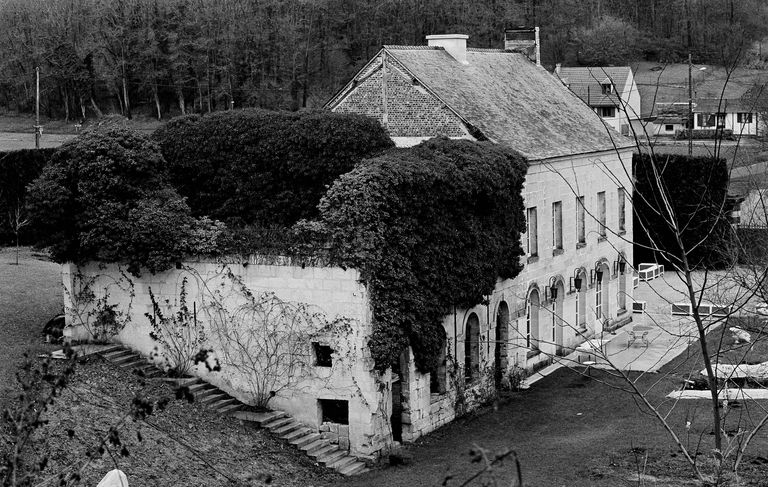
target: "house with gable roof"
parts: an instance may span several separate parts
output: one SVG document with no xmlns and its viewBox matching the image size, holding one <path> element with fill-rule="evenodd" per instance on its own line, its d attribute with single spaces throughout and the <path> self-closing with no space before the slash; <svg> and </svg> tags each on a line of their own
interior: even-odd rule
<svg viewBox="0 0 768 487">
<path fill-rule="evenodd" d="M 447 339 L 444 365 L 424 375 L 417 370 L 410 355 L 402 357 L 398 373 L 400 400 L 392 415 L 398 418 L 395 437 L 411 441 L 453 419 L 457 394 L 479 394 L 489 374 L 494 375 L 497 386 L 514 366 L 531 371 L 568 352 L 581 343 L 631 321 L 632 283 L 632 245 L 631 180 L 632 140 L 620 135 L 557 78 L 521 51 L 538 52 L 537 38 L 521 48 L 518 31 L 507 31 L 504 49 L 468 49 L 466 35 L 427 35 L 427 46 L 385 46 L 325 105 L 328 110 L 364 114 L 379 120 L 399 147 L 407 147 L 436 136 L 494 142 L 508 146 L 524 155 L 530 163 L 524 187 L 527 227 L 522 243 L 525 253 L 523 270 L 515 279 L 499 280 L 487 303 L 468 309 L 456 309 L 443 320 Z M 460 371 L 460 385 L 450 370 Z"/>
<path fill-rule="evenodd" d="M 558 64 L 555 70 L 555 75 L 572 91 L 601 117 L 605 123 L 623 135 L 633 135 L 632 128 L 639 129 L 641 106 L 640 93 L 634 79 L 632 70 L 629 66 L 615 67 L 562 67 Z"/>
</svg>

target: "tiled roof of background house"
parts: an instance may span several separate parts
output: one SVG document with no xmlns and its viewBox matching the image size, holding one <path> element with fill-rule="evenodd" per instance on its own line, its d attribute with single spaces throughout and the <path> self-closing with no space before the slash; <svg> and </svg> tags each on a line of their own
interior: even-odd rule
<svg viewBox="0 0 768 487">
<path fill-rule="evenodd" d="M 624 89 L 630 73 L 630 67 L 562 67 L 559 71 L 559 77 L 572 91 L 590 106 L 595 107 L 621 107 L 619 96 Z M 601 85 L 610 81 L 615 88 L 612 94 L 603 94 Z"/>
<path fill-rule="evenodd" d="M 631 145 L 631 141 L 607 127 L 595 113 L 548 72 L 530 61 L 525 55 L 501 50 L 467 48 L 467 65 L 458 62 L 442 48 L 419 46 L 384 46 L 385 51 L 422 84 L 444 102 L 469 125 L 494 142 L 505 144 L 533 160 L 610 150 Z"/>
</svg>

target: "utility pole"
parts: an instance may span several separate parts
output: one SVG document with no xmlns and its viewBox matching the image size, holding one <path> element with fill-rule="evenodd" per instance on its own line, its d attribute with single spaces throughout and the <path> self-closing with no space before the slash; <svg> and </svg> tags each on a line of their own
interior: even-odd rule
<svg viewBox="0 0 768 487">
<path fill-rule="evenodd" d="M 39 110 L 40 106 L 40 70 L 39 65 L 36 69 L 36 113 L 35 134 L 35 145 L 36 149 L 40 148 L 41 129 L 40 122 Z"/>
<path fill-rule="evenodd" d="M 688 154 L 689 158 L 692 157 L 692 137 L 693 123 L 692 98 L 692 59 L 690 51 L 688 57 L 688 125 L 687 129 L 688 133 Z"/>
</svg>

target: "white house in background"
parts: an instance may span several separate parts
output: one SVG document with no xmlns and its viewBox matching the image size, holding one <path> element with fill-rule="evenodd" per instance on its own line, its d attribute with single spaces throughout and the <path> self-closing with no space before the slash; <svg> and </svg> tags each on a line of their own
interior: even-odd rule
<svg viewBox="0 0 768 487">
<path fill-rule="evenodd" d="M 560 81 L 516 50 L 527 49 L 510 31 L 508 49 L 467 49 L 467 35 L 428 36 L 428 46 L 385 46 L 326 104 L 329 110 L 367 114 L 379 120 L 400 147 L 438 136 L 490 141 L 510 147 L 525 156 L 530 164 L 523 191 L 528 232 L 522 237 L 524 270 L 514 279 L 498 280 L 486 304 L 451 311 L 443 320 L 446 339 L 443 362 L 432 371 L 417 371 L 411 352 L 406 350 L 395 368 L 377 373 L 368 345 L 372 332 L 372 312 L 367 290 L 357 271 L 258 256 L 217 262 L 189 260 L 168 271 L 127 280 L 119 265 L 65 265 L 63 276 L 69 336 L 87 335 L 87 324 L 93 325 L 93 309 L 103 297 L 119 316 L 131 318 L 116 339 L 148 356 L 157 344 L 149 336 L 151 328 L 145 313 L 154 314 L 149 291 L 161 302 L 178 306 L 181 288 L 186 282 L 186 299 L 196 321 L 206 325 L 206 345 L 223 359 L 229 334 L 237 325 L 247 331 L 257 329 L 248 320 L 264 315 L 252 311 L 251 297 L 266 291 L 289 303 L 304 303 L 321 312 L 334 326 L 300 322 L 300 351 L 289 355 L 300 359 L 300 365 L 261 393 L 275 393 L 270 405 L 283 410 L 316 432 L 330 426 L 333 440 L 356 456 L 376 457 L 386 452 L 395 440 L 411 441 L 445 424 L 483 399 L 513 366 L 529 370 L 542 366 L 586 340 L 631 321 L 632 273 L 631 166 L 633 143 L 605 126 L 601 119 Z M 249 383 L 255 375 L 233 366 L 214 373 L 198 366 L 195 374 L 249 403 Z M 89 283 L 91 302 L 76 300 L 83 283 Z"/>
<path fill-rule="evenodd" d="M 563 67 L 558 64 L 555 70 L 555 75 L 570 89 L 601 117 L 604 122 L 623 135 L 632 136 L 632 126 L 638 131 L 641 115 L 641 106 L 640 93 L 634 79 L 632 70 L 629 66 L 617 67 Z"/>
</svg>

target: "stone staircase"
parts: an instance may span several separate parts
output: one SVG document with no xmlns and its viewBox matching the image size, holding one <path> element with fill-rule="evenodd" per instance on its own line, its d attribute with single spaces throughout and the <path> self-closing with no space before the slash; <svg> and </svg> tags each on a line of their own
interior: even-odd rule
<svg viewBox="0 0 768 487">
<path fill-rule="evenodd" d="M 346 476 L 357 475 L 368 471 L 366 464 L 328 440 L 323 438 L 321 434 L 303 424 L 298 422 L 283 412 L 275 411 L 260 413 L 245 411 L 240 411 L 233 414 L 233 416 L 244 421 L 257 423 L 261 427 L 266 429 L 292 446 L 304 452 L 317 463 L 326 467 L 331 468 Z"/>
<path fill-rule="evenodd" d="M 273 411 L 260 413 L 245 410 L 246 405 L 214 386 L 198 378 L 169 378 L 151 362 L 139 354 L 119 345 L 115 345 L 97 352 L 108 361 L 122 368 L 132 370 L 147 378 L 161 378 L 180 387 L 186 387 L 196 402 L 221 414 L 229 415 L 246 422 L 255 423 L 290 445 L 304 452 L 318 464 L 335 470 L 345 476 L 357 475 L 368 471 L 366 464 L 323 437 L 320 433 L 295 420 L 283 412 Z"/>
</svg>

